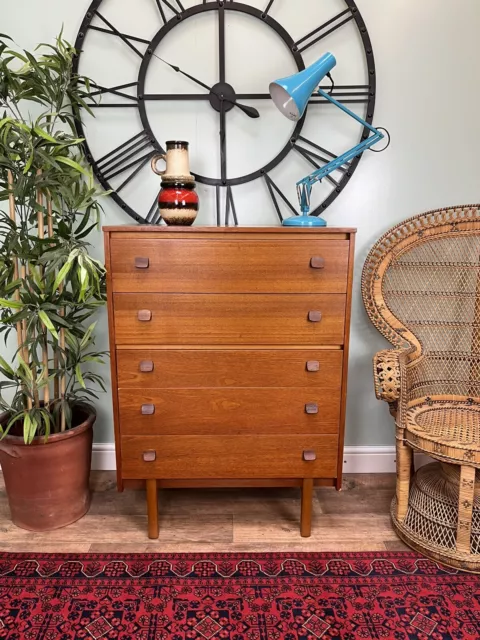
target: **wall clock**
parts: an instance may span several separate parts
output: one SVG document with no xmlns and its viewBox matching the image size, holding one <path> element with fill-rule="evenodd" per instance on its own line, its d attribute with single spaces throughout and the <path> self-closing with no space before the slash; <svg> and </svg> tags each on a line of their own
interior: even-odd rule
<svg viewBox="0 0 480 640">
<path fill-rule="evenodd" d="M 85 113 L 78 134 L 86 138 L 86 153 L 98 180 L 122 209 L 139 223 L 159 223 L 156 201 L 159 185 L 149 166 L 152 156 L 163 152 L 164 141 L 174 138 L 189 140 L 192 149 L 191 170 L 197 180 L 203 215 L 200 221 L 209 224 L 271 224 L 298 212 L 294 182 L 356 143 L 367 132 L 342 119 L 323 99 L 314 96 L 304 118 L 294 126 L 275 111 L 268 92 L 269 81 L 302 69 L 328 49 L 340 60 L 333 95 L 372 122 L 375 102 L 375 63 L 368 31 L 354 0 L 253 0 L 249 2 L 182 0 L 95 0 L 90 4 L 74 43 L 78 51 L 74 70 L 92 77 L 96 84 L 95 120 Z M 327 178 L 316 193 L 312 214 L 322 214 L 347 185 L 361 158 L 356 158 Z M 251 118 L 253 110 L 259 111 L 259 118 Z"/>
</svg>

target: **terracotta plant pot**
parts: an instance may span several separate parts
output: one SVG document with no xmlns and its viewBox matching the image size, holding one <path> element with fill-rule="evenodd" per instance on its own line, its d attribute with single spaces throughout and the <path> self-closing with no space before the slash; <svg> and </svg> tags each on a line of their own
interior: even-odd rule
<svg viewBox="0 0 480 640">
<path fill-rule="evenodd" d="M 63 433 L 50 435 L 46 444 L 43 437 L 36 437 L 32 444 L 24 445 L 23 437 L 9 434 L 0 443 L 0 462 L 4 476 L 11 514 L 12 521 L 16 526 L 33 531 L 44 531 L 60 528 L 71 524 L 85 515 L 90 506 L 90 493 L 89 482 L 93 434 L 92 427 L 97 417 L 91 408 L 83 406 L 75 409 L 73 413 L 74 422 L 77 426 Z M 9 416 L 3 413 L 0 417 L 0 423 L 5 424 Z"/>
</svg>

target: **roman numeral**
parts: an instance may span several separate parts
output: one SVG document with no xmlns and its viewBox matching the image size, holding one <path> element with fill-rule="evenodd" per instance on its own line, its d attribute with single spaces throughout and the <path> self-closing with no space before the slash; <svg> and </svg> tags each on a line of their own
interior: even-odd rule
<svg viewBox="0 0 480 640">
<path fill-rule="evenodd" d="M 168 21 L 166 15 L 164 5 L 173 12 L 175 16 L 179 16 L 181 11 L 185 11 L 184 7 L 180 0 L 155 0 L 159 10 L 162 20 L 164 24 Z M 174 5 L 175 3 L 179 8 L 178 10 Z"/>
<path fill-rule="evenodd" d="M 160 220 L 160 214 L 158 202 L 158 194 L 157 194 L 151 207 L 145 219 L 148 224 L 157 224 Z"/>
<path fill-rule="evenodd" d="M 335 85 L 335 86 L 331 94 L 337 100 L 344 104 L 349 103 L 357 104 L 368 103 L 369 97 L 369 85 Z M 315 95 L 310 99 L 309 104 L 333 104 L 323 97 L 319 95 Z M 320 88 L 329 93 L 331 86 L 321 86 Z"/>
<path fill-rule="evenodd" d="M 265 173 L 264 178 L 271 197 L 274 206 L 280 221 L 283 222 L 283 218 L 277 197 L 277 195 L 279 196 L 292 212 L 294 215 L 298 215 L 298 211 L 294 207 L 269 175 Z"/>
<path fill-rule="evenodd" d="M 139 50 L 133 43 L 132 41 L 137 42 L 141 42 L 147 44 L 151 43 L 147 40 L 132 36 L 122 33 L 115 28 L 101 13 L 95 10 L 95 15 L 99 17 L 102 22 L 109 28 L 107 29 L 91 25 L 89 28 L 92 29 L 114 35 L 119 38 L 131 49 L 141 58 L 143 59 L 143 54 Z"/>
<path fill-rule="evenodd" d="M 90 97 L 94 97 L 98 95 L 102 95 L 108 93 L 124 98 L 134 103 L 135 104 L 118 102 L 112 103 L 98 103 L 94 102 L 88 103 L 88 106 L 92 108 L 108 107 L 137 107 L 138 101 L 136 97 L 119 90 L 138 86 L 138 81 L 129 83 L 112 87 L 105 87 L 98 85 L 94 85 L 97 90 L 90 93 Z"/>
<path fill-rule="evenodd" d="M 315 169 L 319 169 L 337 157 L 335 154 L 303 137 L 299 135 L 298 141 L 293 144 L 294 149 L 304 157 Z M 326 176 L 326 178 L 330 183 L 336 187 L 340 184 L 330 175 Z M 299 141 L 317 150 L 313 151 L 298 142 Z M 348 169 L 342 166 L 337 169 L 343 173 Z M 315 151 L 320 151 L 323 155 L 320 154 Z"/>
<path fill-rule="evenodd" d="M 336 159 L 337 155 L 323 147 L 307 139 L 302 136 L 298 136 L 298 141 L 293 143 L 296 150 L 303 154 L 304 153 L 310 157 L 310 158 L 320 160 L 324 164 L 326 164 L 332 160 Z M 298 144 L 299 141 L 311 147 L 324 154 L 324 157 Z M 345 173 L 349 169 L 350 163 L 346 163 L 335 170 Z"/>
<path fill-rule="evenodd" d="M 117 192 L 121 191 L 141 170 L 151 159 L 156 152 L 153 147 L 153 142 L 146 132 L 143 131 L 123 143 L 97 161 L 97 167 L 100 174 L 104 179 L 108 181 L 130 169 L 133 169 L 119 187 L 114 190 Z M 141 151 L 147 148 L 151 148 L 148 152 L 138 157 Z"/>
<path fill-rule="evenodd" d="M 232 188 L 227 185 L 225 195 L 225 203 L 224 226 L 230 226 L 230 216 L 232 216 L 234 226 L 238 226 L 238 219 L 235 204 L 234 202 Z M 216 187 L 216 222 L 217 226 L 221 226 L 222 211 L 221 198 L 222 189 L 218 184 Z"/>
<path fill-rule="evenodd" d="M 306 35 L 296 42 L 295 45 L 299 52 L 303 52 L 348 22 L 353 19 L 350 9 L 346 9 L 324 23 L 322 25 Z M 325 31 L 325 29 L 336 22 L 338 23 L 336 24 Z M 336 21 L 348 15 L 345 19 L 338 22 Z M 316 38 L 313 37 L 319 34 Z"/>
<path fill-rule="evenodd" d="M 263 18 L 266 17 L 272 6 L 274 2 L 274 0 L 270 0 L 265 10 L 262 15 Z"/>
</svg>

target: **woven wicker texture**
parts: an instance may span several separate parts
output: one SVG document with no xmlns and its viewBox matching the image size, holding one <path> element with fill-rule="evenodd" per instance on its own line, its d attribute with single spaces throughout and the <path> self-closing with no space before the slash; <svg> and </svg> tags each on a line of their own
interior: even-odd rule
<svg viewBox="0 0 480 640">
<path fill-rule="evenodd" d="M 447 551 L 454 560 L 456 553 L 456 539 L 458 520 L 459 468 L 452 465 L 443 465 L 439 463 L 433 463 L 423 467 L 417 471 L 413 479 L 410 493 L 409 506 L 405 520 L 401 524 L 403 537 L 408 534 L 414 539 L 416 548 L 422 548 L 428 553 L 430 546 Z M 475 489 L 471 536 L 471 555 L 480 554 L 480 472 L 477 471 Z M 429 546 L 425 546 L 425 541 L 429 541 Z"/>
<path fill-rule="evenodd" d="M 449 549 L 448 561 L 480 571 L 480 547 L 476 498 L 474 506 L 475 468 L 480 468 L 480 206 L 467 206 L 428 212 L 410 219 L 390 230 L 373 247 L 365 263 L 362 278 L 362 291 L 366 310 L 375 326 L 396 348 L 382 351 L 374 357 L 375 392 L 378 398 L 387 401 L 396 418 L 397 458 L 397 486 L 394 521 L 403 539 L 439 558 L 443 549 Z M 440 467 L 436 465 L 429 471 L 416 476 L 411 486 L 412 449 L 423 451 L 443 462 L 459 465 L 456 484 L 443 472 L 439 479 Z M 429 516 L 434 522 L 449 521 L 439 533 L 427 523 Z"/>
</svg>

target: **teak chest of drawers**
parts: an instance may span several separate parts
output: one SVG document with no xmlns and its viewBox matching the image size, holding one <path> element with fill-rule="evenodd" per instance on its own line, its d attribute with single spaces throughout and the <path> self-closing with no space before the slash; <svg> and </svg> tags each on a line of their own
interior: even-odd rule
<svg viewBox="0 0 480 640">
<path fill-rule="evenodd" d="M 313 485 L 341 487 L 351 295 L 355 231 L 351 229 L 227 228 L 105 227 L 105 239 L 118 488 L 146 482 L 149 537 L 158 537 L 157 487 L 218 486 L 298 486 L 302 488 L 301 534 L 310 536 Z"/>
</svg>

